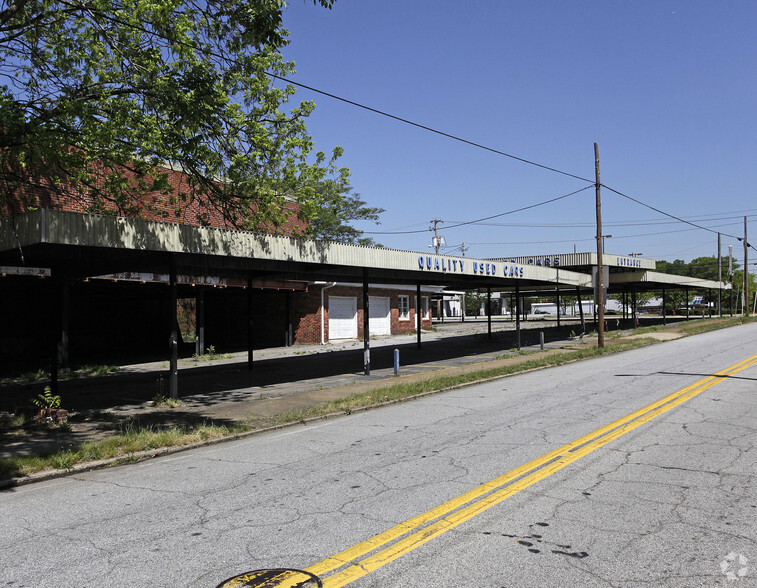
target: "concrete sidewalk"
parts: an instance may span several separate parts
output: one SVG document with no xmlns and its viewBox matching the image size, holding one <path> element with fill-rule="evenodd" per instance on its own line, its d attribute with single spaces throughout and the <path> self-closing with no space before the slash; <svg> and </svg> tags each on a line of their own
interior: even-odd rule
<svg viewBox="0 0 757 588">
<path fill-rule="evenodd" d="M 493 320 L 491 339 L 487 335 L 487 320 L 468 320 L 464 323 L 456 322 L 437 323 L 431 332 L 423 332 L 421 348 L 417 348 L 415 335 L 375 337 L 371 340 L 371 374 L 365 375 L 363 367 L 363 342 L 355 339 L 322 345 L 301 345 L 255 350 L 252 371 L 248 369 L 246 352 L 233 353 L 214 360 L 186 358 L 179 360 L 179 396 L 182 411 L 190 411 L 203 418 L 239 420 L 284 411 L 287 404 L 283 399 L 306 393 L 367 384 L 378 386 L 394 379 L 394 350 L 399 350 L 400 379 L 416 374 L 491 360 L 516 353 L 514 325 L 510 320 Z M 158 393 L 168 396 L 168 361 L 123 365 L 117 373 L 106 376 L 61 380 L 58 385 L 63 407 L 73 412 L 99 411 L 124 416 L 157 411 L 150 403 Z M 565 335 L 564 329 L 558 333 L 551 321 L 535 321 L 522 324 L 521 347 L 524 351 L 539 349 L 540 331 L 545 332 L 545 348 L 561 347 L 572 343 Z M 4 386 L 0 395 L 0 410 L 12 411 L 14 407 L 26 405 L 44 389 L 46 381 L 32 384 L 19 383 Z"/>
</svg>

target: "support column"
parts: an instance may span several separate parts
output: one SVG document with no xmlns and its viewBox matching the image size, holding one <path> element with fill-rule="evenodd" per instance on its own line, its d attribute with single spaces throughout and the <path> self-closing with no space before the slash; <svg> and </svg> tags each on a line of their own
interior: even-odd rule
<svg viewBox="0 0 757 588">
<path fill-rule="evenodd" d="M 667 319 L 666 310 L 666 292 L 664 288 L 662 291 L 662 309 L 663 325 L 667 325 L 666 317 Z"/>
<path fill-rule="evenodd" d="M 689 303 L 689 288 L 687 287 L 685 288 L 686 306 L 686 316 L 687 322 L 690 318 Z"/>
<path fill-rule="evenodd" d="M 634 290 L 631 295 L 631 316 L 634 330 L 637 326 L 637 314 L 636 305 L 637 307 L 636 291 Z"/>
<path fill-rule="evenodd" d="M 70 371 L 69 358 L 69 338 L 70 316 L 70 282 L 68 280 L 61 282 L 61 326 L 60 341 L 58 351 L 58 365 L 61 370 L 66 371 Z"/>
<path fill-rule="evenodd" d="M 519 286 L 516 282 L 515 292 L 516 306 L 516 348 L 520 351 L 521 343 L 521 335 L 520 320 L 521 304 L 520 297 Z"/>
<path fill-rule="evenodd" d="M 488 339 L 492 339 L 492 328 L 491 305 L 491 289 L 489 286 L 487 289 L 487 320 L 488 330 L 487 335 Z"/>
<path fill-rule="evenodd" d="M 196 306 L 196 337 L 195 352 L 198 356 L 204 354 L 206 350 L 205 341 L 205 325 L 204 290 L 200 287 L 197 292 L 195 300 Z"/>
<path fill-rule="evenodd" d="M 558 329 L 561 325 L 560 310 L 560 293 L 559 286 L 560 285 L 556 286 L 556 301 L 557 321 L 557 325 Z"/>
<path fill-rule="evenodd" d="M 247 282 L 246 294 L 247 298 L 247 342 L 248 360 L 247 359 L 248 372 L 253 370 L 254 327 L 253 314 L 254 308 L 252 286 L 252 277 L 248 277 Z"/>
<path fill-rule="evenodd" d="M 582 334 L 585 334 L 586 330 L 585 321 L 585 317 L 581 297 L 580 288 L 576 286 L 576 291 L 577 301 L 579 308 L 580 320 L 581 322 Z"/>
<path fill-rule="evenodd" d="M 170 341 L 170 364 L 169 385 L 170 397 L 174 400 L 178 399 L 178 330 L 177 307 L 178 298 L 177 285 L 177 271 L 176 256 L 171 254 L 170 263 L 169 281 L 170 295 L 170 318 L 171 322 Z"/>
<path fill-rule="evenodd" d="M 287 290 L 286 299 L 286 320 L 285 339 L 285 343 L 287 347 L 294 345 L 292 339 L 293 338 L 292 329 L 292 292 Z"/>
<path fill-rule="evenodd" d="M 709 318 L 712 318 L 712 307 L 710 302 L 711 298 L 711 289 L 707 289 L 707 300 L 708 312 Z"/>
<path fill-rule="evenodd" d="M 52 284 L 53 290 L 53 301 L 50 324 L 52 325 L 52 332 L 50 338 L 51 345 L 49 349 L 50 373 L 50 387 L 52 395 L 58 395 L 58 374 L 60 358 L 62 318 L 62 312 L 63 308 L 62 299 L 62 283 L 54 277 Z"/>
<path fill-rule="evenodd" d="M 363 275 L 363 328 L 364 350 L 364 375 L 370 375 L 370 341 L 369 318 L 369 298 L 368 291 L 369 287 L 368 282 L 368 276 L 367 271 L 364 270 Z"/>
<path fill-rule="evenodd" d="M 421 348 L 422 319 L 421 287 L 421 284 L 417 284 L 416 295 L 416 319 L 417 341 L 417 349 Z"/>
</svg>

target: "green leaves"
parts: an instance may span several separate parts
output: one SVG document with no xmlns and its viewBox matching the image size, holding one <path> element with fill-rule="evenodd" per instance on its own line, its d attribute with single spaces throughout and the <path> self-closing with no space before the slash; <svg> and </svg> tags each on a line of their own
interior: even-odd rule
<svg viewBox="0 0 757 588">
<path fill-rule="evenodd" d="M 291 107 L 292 86 L 275 86 L 268 73 L 281 76 L 293 71 L 294 64 L 283 61 L 279 49 L 288 42 L 281 22 L 284 3 L 280 0 L 25 0 L 0 11 L 0 76 L 7 84 L 0 87 L 0 111 L 4 125 L 0 129 L 0 213 L 19 212 L 31 202 L 29 186 L 77 199 L 90 211 L 140 215 L 156 210 L 156 194 L 172 199 L 179 213 L 183 209 L 201 210 L 188 222 L 208 222 L 211 212 L 218 212 L 230 225 L 252 229 L 276 230 L 292 219 L 295 202 L 305 211 L 297 224 L 314 217 L 315 202 L 330 198 L 335 188 L 346 185 L 339 169 L 315 153 L 304 122 L 315 106 L 310 101 Z M 170 195 L 164 164 L 183 171 L 186 181 Z M 332 1 L 318 0 L 314 2 L 330 9 Z M 320 185 L 333 175 L 332 184 Z"/>
</svg>

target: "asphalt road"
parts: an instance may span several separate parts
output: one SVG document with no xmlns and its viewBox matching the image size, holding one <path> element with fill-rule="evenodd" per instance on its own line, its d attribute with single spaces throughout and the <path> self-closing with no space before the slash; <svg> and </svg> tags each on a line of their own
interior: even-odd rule
<svg viewBox="0 0 757 588">
<path fill-rule="evenodd" d="M 388 407 L 113 469 L 83 474 L 0 492 L 0 586 L 214 586 L 234 575 L 261 568 L 307 568 L 322 577 L 324 586 L 429 587 L 757 586 L 757 366 L 746 360 L 757 360 L 757 325 L 750 324 L 547 370 L 528 373 Z"/>
</svg>

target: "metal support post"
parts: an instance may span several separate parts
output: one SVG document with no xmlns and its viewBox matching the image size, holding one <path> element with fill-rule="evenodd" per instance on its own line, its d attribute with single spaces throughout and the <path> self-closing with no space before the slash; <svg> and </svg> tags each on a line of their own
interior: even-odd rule
<svg viewBox="0 0 757 588">
<path fill-rule="evenodd" d="M 422 322 L 422 316 L 423 312 L 422 308 L 421 285 L 417 283 L 416 294 L 416 329 L 417 349 L 421 349 Z"/>
<path fill-rule="evenodd" d="M 488 339 L 492 339 L 492 328 L 491 305 L 491 289 L 489 286 L 487 289 L 487 320 L 488 330 L 487 335 Z"/>
<path fill-rule="evenodd" d="M 667 325 L 666 304 L 666 291 L 664 288 L 662 291 L 662 309 L 663 325 Z"/>
<path fill-rule="evenodd" d="M 519 351 L 521 347 L 521 333 L 520 320 L 521 302 L 519 290 L 519 286 L 516 282 L 515 292 L 516 306 L 516 347 Z"/>
<path fill-rule="evenodd" d="M 170 398 L 176 400 L 178 397 L 178 329 L 177 306 L 178 301 L 177 280 L 177 271 L 176 256 L 171 254 L 169 280 L 170 292 L 170 318 L 171 322 L 170 341 L 170 365 L 169 384 Z"/>
<path fill-rule="evenodd" d="M 253 316 L 254 308 L 252 278 L 248 276 L 246 289 L 247 305 L 247 333 L 248 371 L 253 371 L 254 349 L 254 320 Z"/>
<path fill-rule="evenodd" d="M 370 375 L 370 336 L 369 319 L 370 315 L 369 302 L 369 293 L 368 276 L 367 271 L 364 270 L 363 277 L 363 328 L 364 350 L 364 375 Z"/>
<path fill-rule="evenodd" d="M 203 289 L 199 288 L 196 295 L 196 333 L 195 352 L 198 356 L 204 354 L 206 350 L 205 343 L 205 298 Z"/>
</svg>

